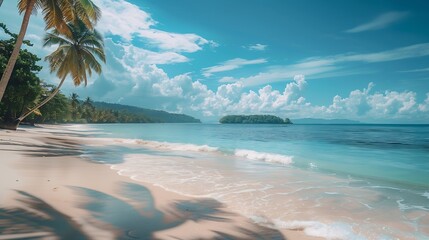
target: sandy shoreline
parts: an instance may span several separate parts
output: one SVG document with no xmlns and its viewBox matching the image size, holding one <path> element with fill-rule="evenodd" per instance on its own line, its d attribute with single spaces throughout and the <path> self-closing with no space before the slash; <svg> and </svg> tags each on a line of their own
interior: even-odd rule
<svg viewBox="0 0 429 240">
<path fill-rule="evenodd" d="M 15 239 L 31 237 L 70 239 L 311 239 L 301 231 L 275 230 L 255 224 L 213 199 L 196 199 L 182 196 L 148 184 L 134 181 L 126 177 L 120 176 L 107 165 L 96 163 L 81 157 L 83 153 L 81 146 L 87 144 L 98 144 L 85 139 L 85 134 L 77 131 L 68 131 L 59 126 L 45 126 L 41 128 L 23 128 L 16 132 L 0 130 L 0 239 Z"/>
</svg>

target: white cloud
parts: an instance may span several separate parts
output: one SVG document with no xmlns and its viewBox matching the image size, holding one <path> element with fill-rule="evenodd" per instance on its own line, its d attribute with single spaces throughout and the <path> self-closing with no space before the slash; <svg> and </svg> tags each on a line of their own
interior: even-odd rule
<svg viewBox="0 0 429 240">
<path fill-rule="evenodd" d="M 267 61 L 268 60 L 262 58 L 258 59 L 249 60 L 240 58 L 236 58 L 221 63 L 218 65 L 210 67 L 204 68 L 202 70 L 202 74 L 206 77 L 212 76 L 214 72 L 215 73 L 229 71 L 240 68 L 247 65 L 252 65 L 266 63 Z"/>
<path fill-rule="evenodd" d="M 160 81 L 153 84 L 152 87 L 154 89 L 154 93 L 157 94 L 158 92 L 161 96 L 172 97 L 183 97 L 183 94 L 190 91 L 192 88 L 192 80 L 189 74 L 183 74 L 174 77 L 170 79 L 169 78 L 165 78 Z"/>
<path fill-rule="evenodd" d="M 183 34 L 167 32 L 159 30 L 153 29 L 149 29 L 147 30 L 143 30 L 139 31 L 138 36 L 145 38 L 149 40 L 151 44 L 163 50 L 168 50 L 180 52 L 195 52 L 201 50 L 201 46 L 211 43 L 209 41 L 195 34 Z"/>
<path fill-rule="evenodd" d="M 404 73 L 409 73 L 424 72 L 429 72 L 429 68 L 422 68 L 418 69 L 414 69 L 410 70 L 398 71 Z"/>
<path fill-rule="evenodd" d="M 192 111 L 203 112 L 205 116 L 219 116 L 230 113 L 277 113 L 280 111 L 290 111 L 298 108 L 302 106 L 308 105 L 303 97 L 298 93 L 303 89 L 306 84 L 304 76 L 295 76 L 294 81 L 287 84 L 283 92 L 274 89 L 269 85 L 263 87 L 256 92 L 252 90 L 245 91 L 243 84 L 240 82 L 229 84 L 224 84 L 219 86 L 216 91 L 209 90 L 205 85 L 198 82 L 194 82 L 190 93 L 183 92 L 183 97 L 188 99 L 191 103 Z"/>
<path fill-rule="evenodd" d="M 142 10 L 137 6 L 126 1 L 122 0 L 94 0 L 95 4 L 102 10 L 102 17 L 97 26 L 97 29 L 106 34 L 110 34 L 122 37 L 123 38 L 130 42 L 135 34 L 142 30 L 149 29 L 157 23 L 151 18 L 150 14 Z"/>
<path fill-rule="evenodd" d="M 165 64 L 186 62 L 190 60 L 186 57 L 174 52 L 158 52 L 152 51 L 137 47 L 133 45 L 126 43 L 115 43 L 110 39 L 106 39 L 105 44 L 111 49 L 116 51 L 120 51 L 121 57 L 124 61 L 130 61 L 136 63 L 140 65 L 147 64 Z"/>
<path fill-rule="evenodd" d="M 418 107 L 421 112 L 429 112 L 429 93 L 427 93 L 426 96 L 426 98 L 424 102 L 420 104 L 419 105 Z"/>
<path fill-rule="evenodd" d="M 190 114 L 199 117 L 214 119 L 226 114 L 256 114 L 261 113 L 278 115 L 282 117 L 299 118 L 305 117 L 328 118 L 344 118 L 360 120 L 381 121 L 387 119 L 410 119 L 417 116 L 428 121 L 428 117 L 423 114 L 429 110 L 429 92 L 424 102 L 417 103 L 415 92 L 408 91 L 400 92 L 393 91 L 373 92 L 374 84 L 370 83 L 367 88 L 354 90 L 346 97 L 338 96 L 333 97 L 331 104 L 325 105 L 313 104 L 307 101 L 303 95 L 303 91 L 308 83 L 302 75 L 295 76 L 281 91 L 273 88 L 270 84 L 254 90 L 249 90 L 242 81 L 222 84 L 214 90 L 209 89 L 203 82 L 193 80 L 192 75 L 188 73 L 170 77 L 161 69 L 153 64 L 146 64 L 133 60 L 132 55 L 126 54 L 126 50 L 116 49 L 114 51 L 109 49 L 108 54 L 115 54 L 115 61 L 110 61 L 103 76 L 86 89 L 80 89 L 82 96 L 89 95 L 97 99 L 114 102 L 121 98 L 121 103 Z M 106 85 L 111 87 L 106 89 Z"/>
<path fill-rule="evenodd" d="M 241 82 L 220 85 L 216 91 L 208 90 L 207 86 L 198 81 L 193 82 L 190 76 L 185 76 L 186 81 L 179 81 L 174 78 L 169 80 L 170 82 L 164 86 L 170 96 L 174 96 L 179 97 L 182 101 L 177 101 L 177 108 L 189 113 L 203 113 L 204 116 L 221 116 L 227 114 L 260 114 L 265 113 L 294 118 L 306 117 L 327 118 L 344 118 L 362 120 L 378 121 L 388 119 L 406 119 L 410 120 L 417 116 L 427 120 L 427 116 L 425 117 L 424 112 L 429 110 L 429 92 L 426 100 L 419 105 L 416 101 L 416 93 L 411 91 L 395 92 L 397 91 L 373 92 L 374 87 L 373 83 L 368 84 L 368 87 L 362 90 L 357 89 L 350 92 L 347 97 L 335 96 L 329 106 L 314 105 L 309 102 L 302 96 L 302 92 L 307 83 L 303 75 L 299 75 L 295 76 L 293 81 L 287 84 L 282 92 L 273 88 L 269 85 L 262 87 L 257 91 L 247 90 Z"/>
<path fill-rule="evenodd" d="M 157 23 L 151 16 L 151 15 L 137 6 L 124 0 L 95 0 L 95 2 L 103 11 L 102 17 L 97 27 L 102 33 L 109 35 L 113 35 L 121 37 L 123 41 L 130 42 L 131 40 L 138 39 L 148 43 L 153 47 L 157 48 L 163 51 L 182 52 L 195 52 L 201 50 L 203 45 L 217 46 L 215 45 L 217 44 L 193 33 L 175 33 L 159 30 L 154 28 Z"/>
<path fill-rule="evenodd" d="M 385 28 L 392 24 L 401 20 L 405 18 L 408 14 L 407 12 L 388 12 L 381 15 L 380 15 L 371 21 L 357 26 L 348 30 L 346 30 L 346 32 L 351 33 L 355 33 L 374 30 L 377 30 Z"/>
<path fill-rule="evenodd" d="M 314 79 L 326 76 L 329 72 L 331 77 L 354 74 L 354 71 L 343 71 L 344 65 L 346 63 L 359 62 L 365 62 L 369 63 L 393 61 L 398 60 L 427 56 L 429 55 L 429 43 L 423 43 L 374 53 L 356 54 L 345 54 L 322 57 L 315 57 L 309 58 L 295 64 L 279 66 L 272 66 L 257 74 L 252 76 L 239 78 L 225 77 L 221 78 L 221 82 L 234 82 L 239 81 L 248 86 L 253 86 L 289 80 L 295 75 L 304 74 L 309 78 Z"/>
<path fill-rule="evenodd" d="M 262 51 L 267 50 L 265 49 L 269 46 L 266 45 L 257 43 L 257 44 L 252 45 L 244 46 L 243 47 L 249 50 L 256 51 Z"/>
</svg>

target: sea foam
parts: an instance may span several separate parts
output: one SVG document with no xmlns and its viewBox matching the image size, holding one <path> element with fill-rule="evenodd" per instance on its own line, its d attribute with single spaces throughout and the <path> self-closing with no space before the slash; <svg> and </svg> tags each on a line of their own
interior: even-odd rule
<svg viewBox="0 0 429 240">
<path fill-rule="evenodd" d="M 316 221 L 290 221 L 274 220 L 274 225 L 279 228 L 282 228 L 292 230 L 302 230 L 306 235 L 328 239 L 349 240 L 360 240 L 367 239 L 354 233 L 351 225 L 343 223 L 337 223 L 327 224 Z"/>
<path fill-rule="evenodd" d="M 219 148 L 206 145 L 197 145 L 193 144 L 175 143 L 167 142 L 151 141 L 135 139 L 115 139 L 116 143 L 117 142 L 128 144 L 136 144 L 144 146 L 149 148 L 162 150 L 181 151 L 203 152 L 215 152 L 219 150 L 217 149 Z"/>
<path fill-rule="evenodd" d="M 287 165 L 293 163 L 292 158 L 293 160 L 293 156 L 289 156 L 277 154 L 268 153 L 262 152 L 258 152 L 250 150 L 241 149 L 237 149 L 236 151 L 235 149 L 235 155 L 240 157 L 244 157 L 251 160 L 255 160 L 273 163 L 279 163 Z"/>
</svg>

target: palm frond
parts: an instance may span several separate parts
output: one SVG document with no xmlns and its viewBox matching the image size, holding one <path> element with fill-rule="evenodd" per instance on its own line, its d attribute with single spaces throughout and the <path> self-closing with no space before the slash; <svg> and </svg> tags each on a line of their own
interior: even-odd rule
<svg viewBox="0 0 429 240">
<path fill-rule="evenodd" d="M 50 33 L 47 33 L 44 38 L 43 41 L 44 41 L 43 46 L 45 47 L 55 45 L 69 45 L 73 44 L 72 42 L 67 39 L 64 38 L 59 35 L 54 34 Z"/>
<path fill-rule="evenodd" d="M 105 63 L 106 63 L 106 58 L 105 53 L 103 49 L 103 48 L 87 47 L 84 48 L 92 54 L 95 55 L 101 60 Z"/>
<path fill-rule="evenodd" d="M 64 1 L 52 0 L 44 0 L 42 11 L 46 25 L 46 29 L 48 29 L 55 28 L 61 30 L 59 31 L 64 31 L 65 25 L 61 3 Z"/>
<path fill-rule="evenodd" d="M 78 2 L 82 7 L 85 11 L 88 16 L 92 21 L 97 22 L 101 17 L 101 10 L 90 0 L 79 0 Z"/>
<path fill-rule="evenodd" d="M 102 67 L 99 61 L 106 62 L 106 57 L 104 51 L 104 46 L 101 35 L 93 29 L 88 29 L 82 20 L 77 22 L 71 22 L 67 24 L 70 34 L 65 34 L 60 31 L 55 29 L 46 35 L 44 39 L 44 46 L 58 45 L 58 48 L 44 59 L 49 62 L 51 72 L 56 72 L 57 76 L 62 79 L 70 75 L 74 83 L 77 86 L 83 83 L 87 86 L 88 80 L 88 76 L 91 77 L 93 71 L 101 75 Z"/>
<path fill-rule="evenodd" d="M 100 74 L 102 70 L 102 68 L 100 64 L 95 57 L 91 52 L 85 49 L 83 49 L 82 52 L 81 52 L 86 64 L 89 66 L 89 69 L 93 69 L 96 73 Z"/>
</svg>

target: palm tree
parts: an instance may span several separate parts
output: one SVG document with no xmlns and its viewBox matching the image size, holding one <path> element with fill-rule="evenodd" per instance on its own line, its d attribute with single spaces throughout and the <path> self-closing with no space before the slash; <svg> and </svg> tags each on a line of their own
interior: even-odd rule
<svg viewBox="0 0 429 240">
<path fill-rule="evenodd" d="M 68 22 L 77 22 L 80 18 L 90 30 L 95 24 L 101 16 L 101 13 L 98 7 L 90 0 L 18 0 L 18 9 L 20 14 L 24 13 L 20 31 L 16 40 L 16 43 L 0 81 L 0 102 L 1 102 L 19 53 L 28 25 L 32 13 L 38 10 L 42 11 L 46 25 L 46 29 L 50 29 L 54 28 L 61 33 L 70 35 L 71 34 L 68 30 L 67 25 Z M 3 0 L 0 0 L 0 7 L 3 2 Z"/>
<path fill-rule="evenodd" d="M 85 118 L 88 122 L 92 122 L 93 120 L 93 119 L 95 108 L 93 105 L 93 102 L 91 98 L 89 97 L 87 97 L 83 103 L 83 118 Z"/>
<path fill-rule="evenodd" d="M 78 21 L 77 23 L 69 23 L 67 26 L 71 34 L 63 34 L 56 30 L 46 34 L 44 46 L 50 46 L 58 44 L 58 48 L 44 59 L 49 61 L 51 73 L 56 71 L 56 74 L 61 80 L 57 88 L 53 91 L 51 95 L 30 110 L 23 114 L 18 119 L 18 124 L 27 116 L 45 104 L 58 93 L 67 76 L 71 75 L 75 86 L 79 86 L 82 82 L 87 86 L 87 75 L 91 76 L 93 70 L 100 75 L 102 69 L 101 65 L 98 61 L 98 59 L 105 61 L 104 47 L 102 37 L 95 29 L 88 29 L 82 21 Z"/>
<path fill-rule="evenodd" d="M 79 104 L 80 103 L 78 94 L 74 93 L 73 92 L 70 96 L 71 101 L 71 105 L 75 110 Z"/>
<path fill-rule="evenodd" d="M 72 113 L 72 119 L 75 120 L 77 119 L 78 112 L 78 108 L 80 103 L 78 94 L 74 93 L 73 92 L 70 96 L 71 101 Z"/>
</svg>

